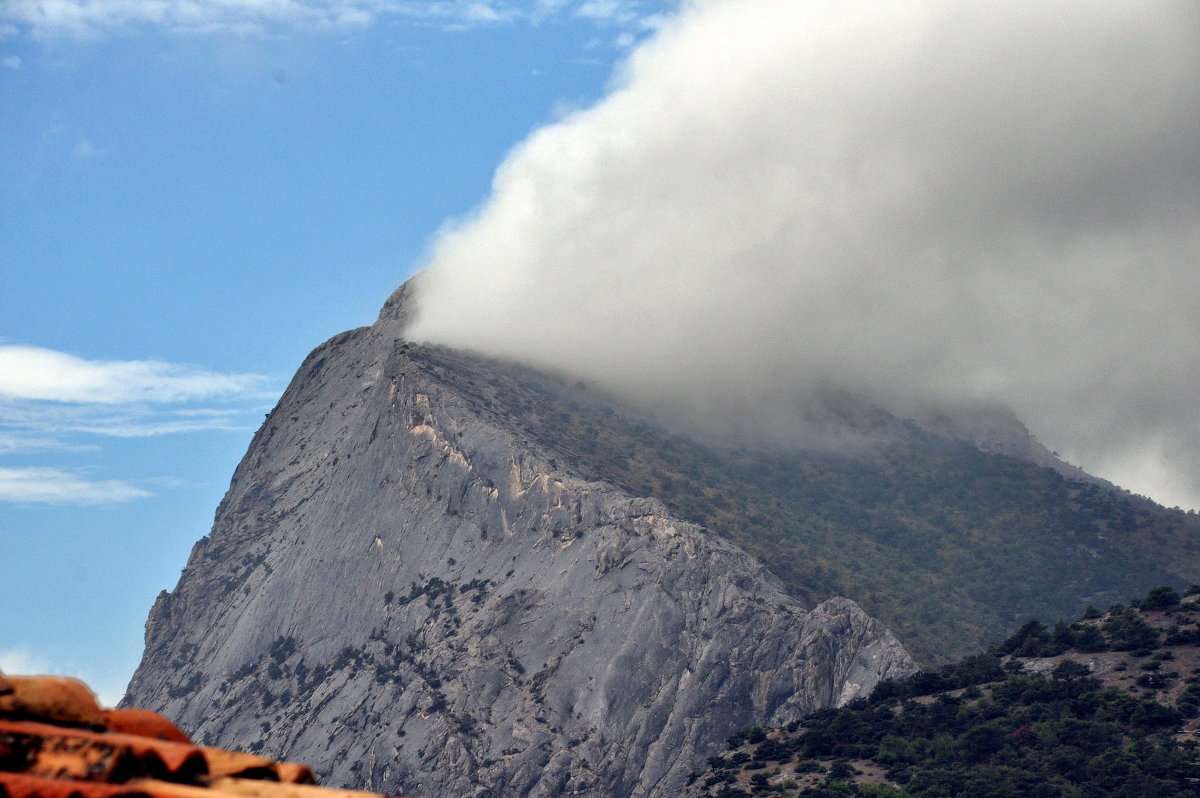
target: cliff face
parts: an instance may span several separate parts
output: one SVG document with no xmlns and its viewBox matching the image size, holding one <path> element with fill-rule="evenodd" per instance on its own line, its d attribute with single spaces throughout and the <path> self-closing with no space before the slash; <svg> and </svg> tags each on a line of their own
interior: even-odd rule
<svg viewBox="0 0 1200 798">
<path fill-rule="evenodd" d="M 373 326 L 338 335 L 310 355 L 240 463 L 210 535 L 198 543 L 175 591 L 161 594 L 147 621 L 147 649 L 125 701 L 163 711 L 201 742 L 312 762 L 329 783 L 420 795 L 672 796 L 697 764 L 738 727 L 787 722 L 812 709 L 844 703 L 884 678 L 912 673 L 912 660 L 890 632 L 846 598 L 804 607 L 744 551 L 673 515 L 659 502 L 577 473 L 492 408 L 520 394 L 512 379 L 465 356 L 416 347 L 402 341 L 405 289 L 400 289 Z"/>
</svg>

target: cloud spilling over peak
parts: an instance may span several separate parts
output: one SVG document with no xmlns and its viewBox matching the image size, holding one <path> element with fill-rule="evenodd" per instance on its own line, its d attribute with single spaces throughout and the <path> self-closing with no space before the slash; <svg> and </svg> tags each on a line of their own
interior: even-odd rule
<svg viewBox="0 0 1200 798">
<path fill-rule="evenodd" d="M 410 336 L 524 361 L 599 383 L 635 401 L 686 409 L 754 407 L 831 388 L 863 394 L 904 415 L 932 406 L 998 401 L 1014 409 L 1043 441 L 1102 475 L 1172 504 L 1200 502 L 1200 157 L 1200 7 L 1190 0 L 1152 0 L 1142 3 L 843 0 L 697 0 L 633 53 L 608 96 L 595 106 L 533 133 L 497 169 L 492 195 L 475 214 L 437 236 Z"/>
</svg>

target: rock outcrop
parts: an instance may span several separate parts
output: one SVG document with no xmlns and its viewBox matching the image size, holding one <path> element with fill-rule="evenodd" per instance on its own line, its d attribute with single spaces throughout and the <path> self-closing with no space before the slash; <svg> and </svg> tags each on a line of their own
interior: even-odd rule
<svg viewBox="0 0 1200 798">
<path fill-rule="evenodd" d="M 912 673 L 913 661 L 891 633 L 846 598 L 805 607 L 746 553 L 704 529 L 674 517 L 660 502 L 578 473 L 562 455 L 535 444 L 496 407 L 522 398 L 513 376 L 465 355 L 419 347 L 404 341 L 406 287 L 387 302 L 377 324 L 337 336 L 312 353 L 255 437 L 219 509 L 212 533 L 197 544 L 175 591 L 161 594 L 147 619 L 146 652 L 125 701 L 164 712 L 199 741 L 312 763 L 326 782 L 376 791 L 434 796 L 667 796 L 732 732 L 747 725 L 785 723 L 813 709 L 844 703 L 883 679 Z"/>
</svg>

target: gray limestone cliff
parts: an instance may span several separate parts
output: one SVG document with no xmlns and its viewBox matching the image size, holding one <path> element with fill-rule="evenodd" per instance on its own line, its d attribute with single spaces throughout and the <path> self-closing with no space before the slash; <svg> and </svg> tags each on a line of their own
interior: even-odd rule
<svg viewBox="0 0 1200 798">
<path fill-rule="evenodd" d="M 414 346 L 403 340 L 406 287 L 388 300 L 377 324 L 337 336 L 312 353 L 255 437 L 218 511 L 212 533 L 197 544 L 175 591 L 161 594 L 147 621 L 145 655 L 124 702 L 165 712 L 200 741 L 313 763 L 330 784 L 426 796 L 668 796 L 734 730 L 753 724 L 782 724 L 819 707 L 842 704 L 887 678 L 913 673 L 913 661 L 891 633 L 846 598 L 805 607 L 745 552 L 704 529 L 673 517 L 661 503 L 583 476 L 526 437 L 496 406 L 523 399 L 514 379 L 466 355 Z"/>
</svg>

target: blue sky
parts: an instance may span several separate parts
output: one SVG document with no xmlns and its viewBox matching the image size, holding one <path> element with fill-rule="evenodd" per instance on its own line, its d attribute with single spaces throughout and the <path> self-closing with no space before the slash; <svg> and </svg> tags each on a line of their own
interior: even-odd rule
<svg viewBox="0 0 1200 798">
<path fill-rule="evenodd" d="M 0 0 L 0 561 L 9 566 L 0 587 L 0 669 L 74 671 L 114 700 L 140 657 L 142 621 L 157 592 L 172 587 L 194 541 L 202 536 L 251 435 L 307 352 L 334 333 L 371 322 L 383 300 L 420 265 L 429 267 L 411 337 L 529 361 L 589 381 L 656 412 L 683 412 L 698 428 L 733 417 L 761 434 L 796 424 L 795 403 L 828 384 L 912 417 L 950 412 L 993 423 L 997 405 L 1011 409 L 1046 445 L 1093 473 L 1169 505 L 1200 508 L 1200 271 L 1200 7 L 1192 0 L 1147 0 L 1143 3 L 844 0 L 688 0 L 582 0 Z"/>
<path fill-rule="evenodd" d="M 616 63 L 657 25 L 668 0 L 531 0 L 522 3 L 365 0 L 122 0 L 6 0 L 0 4 L 0 519 L 0 606 L 0 669 L 68 672 L 83 676 L 109 701 L 116 699 L 140 657 L 144 616 L 158 591 L 172 588 L 193 543 L 204 534 L 250 437 L 306 353 L 329 336 L 372 321 L 386 296 L 413 271 L 437 229 L 481 203 L 502 155 L 532 129 L 600 97 Z"/>
</svg>

